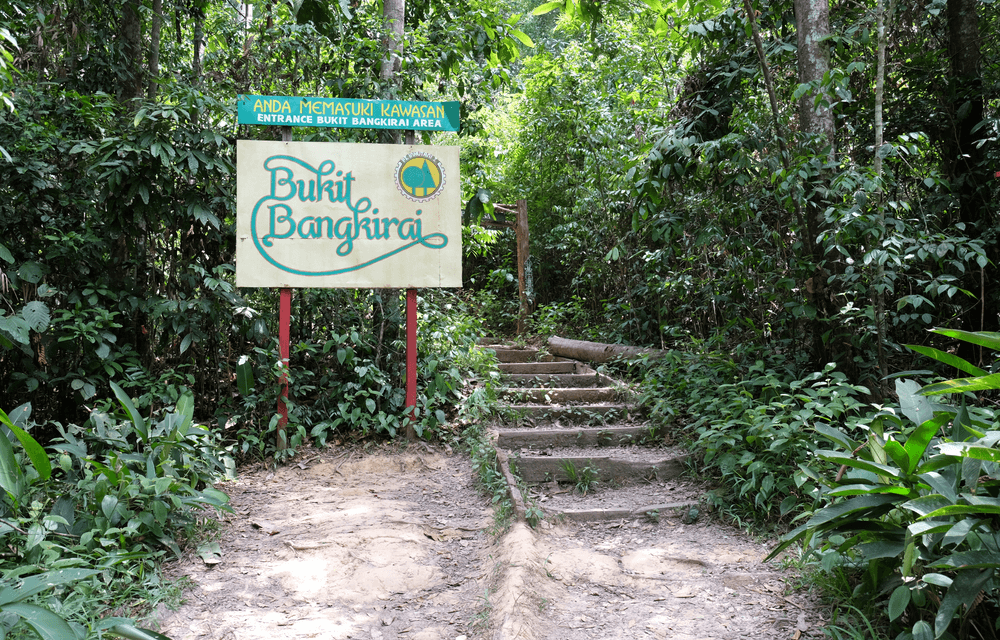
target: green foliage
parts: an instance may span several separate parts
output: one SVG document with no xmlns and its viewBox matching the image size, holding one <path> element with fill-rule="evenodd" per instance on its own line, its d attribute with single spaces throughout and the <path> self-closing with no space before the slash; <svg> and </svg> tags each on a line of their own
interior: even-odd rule
<svg viewBox="0 0 1000 640">
<path fill-rule="evenodd" d="M 16 397 L 29 397 L 43 414 L 75 419 L 69 407 L 107 389 L 107 380 L 131 371 L 155 378 L 171 365 L 179 365 L 208 340 L 209 328 L 241 303 L 222 267 L 204 265 L 202 261 L 222 243 L 221 221 L 229 215 L 228 192 L 232 165 L 230 141 L 210 128 L 228 108 L 206 95 L 184 89 L 162 90 L 165 102 L 146 104 L 123 123 L 117 104 L 107 95 L 66 99 L 27 87 L 20 93 L 16 122 L 0 124 L 0 138 L 20 128 L 22 134 L 10 148 L 17 162 L 7 169 L 11 194 L 1 217 L 4 237 L 22 243 L 8 256 L 10 288 L 0 292 L 6 305 L 16 311 L 0 320 L 0 378 Z M 151 356 L 158 348 L 166 352 L 158 362 Z M 184 226 L 188 234 L 162 233 Z"/>
<path fill-rule="evenodd" d="M 381 77 L 384 28 L 380 3 L 273 3 L 243 15 L 227 3 L 203 2 L 191 7 L 167 7 L 159 46 L 159 70 L 145 65 L 153 51 L 131 52 L 116 28 L 122 18 L 100 3 L 83 3 L 66 16 L 58 6 L 0 11 L 0 94 L 17 108 L 0 116 L 0 144 L 12 161 L 0 164 L 4 198 L 0 211 L 0 381 L 12 403 L 31 401 L 37 414 L 65 422 L 79 420 L 78 403 L 109 393 L 111 380 L 135 395 L 139 407 L 168 405 L 179 381 L 198 390 L 199 411 L 245 434 L 257 450 L 273 412 L 272 336 L 276 331 L 275 302 L 266 291 L 237 291 L 233 283 L 235 138 L 273 137 L 273 129 L 234 125 L 231 104 L 232 95 L 301 93 L 352 98 L 461 99 L 465 131 L 476 130 L 474 112 L 487 92 L 510 81 L 510 64 L 533 43 L 513 17 L 493 2 L 466 2 L 460 7 L 434 2 L 410 6 L 402 68 L 390 82 Z M 383 302 L 376 292 L 361 291 L 341 324 L 323 304 L 342 294 L 316 295 L 299 310 L 301 364 L 324 359 L 310 355 L 337 337 L 339 348 L 351 347 L 359 358 L 336 363 L 362 380 L 348 395 L 349 410 L 304 417 L 295 438 L 302 441 L 321 420 L 352 419 L 356 403 L 377 420 L 374 431 L 390 433 L 398 427 L 401 343 L 368 313 Z M 435 429 L 455 373 L 431 356 L 422 363 L 433 388 L 421 402 L 421 428 Z M 296 131 L 297 139 L 331 140 L 339 131 Z M 192 61 L 191 35 L 205 35 L 200 60 Z M 298 380 L 313 392 L 324 379 L 302 372 Z M 379 141 L 378 133 L 350 130 L 349 140 Z M 152 13 L 139 12 L 141 32 L 147 35 Z M 15 73 L 19 84 L 16 94 L 5 90 Z M 257 399 L 253 392 L 248 374 L 256 374 Z M 309 335 L 314 325 L 325 327 L 318 336 Z M 292 400 L 308 403 L 314 399 L 305 394 Z"/>
<path fill-rule="evenodd" d="M 0 610 L 9 614 L 2 619 L 5 634 L 22 621 L 43 638 L 74 640 L 85 636 L 87 626 L 138 640 L 149 631 L 134 627 L 131 619 L 114 618 L 98 622 L 104 612 L 122 606 L 121 600 L 139 588 L 161 590 L 154 563 L 169 550 L 176 556 L 193 532 L 203 508 L 226 510 L 228 498 L 209 484 L 232 470 L 231 461 L 219 456 L 220 445 L 217 436 L 193 421 L 194 396 L 184 389 L 175 404 L 156 421 L 139 414 L 131 397 L 112 383 L 120 409 L 105 401 L 84 426 L 54 424 L 38 425 L 31 421 L 31 405 L 16 408 L 9 416 L 0 410 L 0 420 L 7 435 L 0 434 L 0 486 L 4 490 L 0 523 L 7 550 L 0 563 Z M 59 435 L 54 462 L 28 431 L 55 430 Z M 121 589 L 122 595 L 110 599 L 105 590 Z M 40 592 L 53 588 L 57 593 L 40 598 Z"/>
<path fill-rule="evenodd" d="M 540 306 L 533 312 L 529 322 L 532 332 L 542 336 L 561 335 L 571 335 L 597 339 L 601 337 L 597 333 L 597 324 L 595 319 L 586 307 L 584 300 L 579 295 L 574 295 L 571 299 L 564 301 L 556 301 Z"/>
<path fill-rule="evenodd" d="M 701 402 L 697 408 L 705 413 L 691 424 L 696 449 L 703 453 L 703 465 L 735 490 L 736 499 L 750 501 L 761 516 L 787 516 L 795 511 L 803 500 L 805 478 L 797 466 L 815 450 L 815 443 L 808 429 L 826 425 L 855 424 L 864 413 L 865 405 L 857 398 L 868 393 L 866 388 L 848 383 L 845 375 L 829 366 L 822 372 L 816 372 L 800 380 L 785 382 L 759 362 L 750 367 L 746 378 L 730 385 L 720 385 L 717 397 Z"/>
<path fill-rule="evenodd" d="M 486 276 L 486 285 L 474 294 L 472 300 L 476 307 L 479 315 L 495 335 L 512 334 L 516 328 L 516 321 L 519 315 L 519 293 L 516 269 L 512 269 L 508 264 L 490 271 Z M 479 285 L 477 281 L 473 278 L 472 285 Z"/>
<path fill-rule="evenodd" d="M 653 362 L 638 361 L 636 368 L 642 380 L 638 402 L 648 409 L 652 421 L 656 424 L 666 426 L 678 421 L 686 421 L 689 417 L 698 415 L 698 406 L 715 398 L 715 392 L 720 385 L 731 383 L 736 379 L 738 367 L 729 354 L 724 354 L 718 341 L 689 340 L 678 340 L 675 348 L 669 349 Z"/>
<path fill-rule="evenodd" d="M 234 139 L 274 137 L 275 131 L 233 123 L 231 97 L 241 93 L 461 100 L 464 198 L 475 218 L 496 203 L 527 197 L 533 246 L 534 331 L 665 347 L 666 356 L 643 371 L 642 399 L 656 422 L 688 437 L 710 474 L 726 480 L 771 522 L 794 516 L 828 494 L 835 458 L 893 467 L 917 493 L 933 488 L 912 465 L 923 440 L 911 438 L 933 414 L 906 426 L 892 406 L 862 407 L 861 398 L 881 400 L 880 347 L 898 370 L 912 367 L 900 344 L 923 341 L 927 326 L 997 328 L 996 182 L 987 182 L 997 163 L 996 44 L 987 38 L 953 42 L 942 1 L 901 6 L 891 22 L 886 144 L 873 146 L 874 30 L 870 6 L 841 3 L 832 14 L 832 71 L 820 82 L 799 83 L 793 72 L 775 74 L 776 113 L 772 113 L 743 11 L 716 0 L 595 3 L 587 0 L 516 6 L 487 2 L 409 2 L 398 74 L 382 78 L 384 26 L 379 2 L 257 3 L 251 17 L 224 2 L 169 5 L 157 51 L 151 50 L 151 12 L 139 12 L 139 43 L 128 43 L 115 5 L 89 2 L 36 6 L 17 0 L 0 12 L 0 388 L 11 407 L 30 402 L 40 423 L 33 436 L 15 414 L 4 452 L 2 480 L 19 556 L 36 573 L 65 558 L 107 558 L 179 548 L 190 517 L 177 515 L 213 496 L 204 483 L 224 466 L 222 438 L 237 458 L 270 455 L 281 378 L 290 377 L 290 446 L 368 436 L 393 436 L 404 426 L 399 301 L 374 291 L 300 291 L 296 296 L 289 367 L 276 365 L 276 298 L 266 291 L 234 288 Z M 430 293 L 422 299 L 417 429 L 423 437 L 451 439 L 490 407 L 494 369 L 472 345 L 478 333 L 511 330 L 518 306 L 510 234 L 471 226 L 463 232 L 470 296 Z M 778 2 L 756 14 L 771 69 L 795 68 L 794 13 Z M 972 358 L 964 341 L 956 354 L 920 345 L 914 350 L 974 376 L 925 388 L 930 393 L 991 391 L 996 372 Z M 798 130 L 794 102 L 814 91 L 835 110 L 838 128 L 831 155 Z M 989 416 L 970 406 L 968 426 L 983 435 L 926 445 L 937 455 L 987 464 Z M 830 449 L 819 459 L 808 427 L 839 430 L 866 450 Z M 913 616 L 919 593 L 947 594 L 940 585 L 905 582 L 911 601 L 897 588 L 892 612 Z M 975 46 L 983 56 L 975 79 L 953 78 L 952 54 Z M 376 132 L 296 131 L 296 139 L 386 141 Z M 1000 20 L 996 2 L 974 4 L 984 34 Z M 885 296 L 887 333 L 878 341 L 875 294 Z M 926 413 L 911 386 L 905 386 L 902 413 Z M 958 485 L 950 509 L 983 508 L 961 497 L 973 485 Z M 986 518 L 954 546 L 972 548 Z M 91 577 L 58 587 L 61 593 L 93 587 Z M 46 466 L 45 444 L 59 448 L 59 464 Z M 138 555 L 114 566 L 150 568 Z M 929 619 L 908 626 L 912 635 L 927 634 Z M 211 416 L 211 429 L 194 425 L 192 415 Z"/>
<path fill-rule="evenodd" d="M 490 438 L 485 421 L 477 421 L 464 433 L 464 441 L 468 449 L 473 468 L 479 483 L 480 491 L 489 497 L 493 506 L 494 525 L 493 529 L 495 534 L 501 533 L 507 529 L 514 515 L 513 505 L 510 498 L 507 482 L 501 470 L 495 447 Z"/>
<path fill-rule="evenodd" d="M 21 621 L 25 623 L 44 640 L 77 640 L 78 636 L 67 621 L 47 608 L 24 602 L 33 596 L 46 590 L 77 581 L 89 576 L 97 575 L 100 571 L 93 569 L 63 569 L 55 571 L 23 577 L 13 572 L 8 573 L 0 582 L 3 586 L 0 596 L 0 612 L 14 615 L 15 624 L 9 627 L 4 625 L 4 635 Z"/>
<path fill-rule="evenodd" d="M 578 469 L 572 460 L 562 460 L 560 464 L 568 482 L 574 486 L 574 490 L 585 495 L 597 485 L 597 480 L 600 470 L 588 464 Z"/>
<path fill-rule="evenodd" d="M 617 246 L 624 216 L 628 214 L 628 185 L 624 178 L 637 131 L 650 129 L 663 94 L 661 71 L 641 48 L 650 44 L 643 26 L 622 21 L 600 31 L 594 47 L 565 37 L 524 61 L 524 93 L 503 98 L 503 111 L 496 111 L 484 121 L 489 138 L 467 140 L 463 147 L 464 174 L 475 188 L 466 194 L 471 198 L 477 189 L 488 189 L 494 202 L 510 202 L 526 196 L 531 230 L 534 289 L 539 303 L 560 302 L 574 294 L 585 303 L 588 313 L 597 318 L 604 299 L 620 294 L 622 281 L 628 279 L 624 262 L 602 259 L 606 255 L 631 254 L 632 245 Z M 486 276 L 496 269 L 513 270 L 509 264 L 499 264 L 506 252 L 481 269 L 479 260 L 472 263 L 475 288 L 487 287 L 509 300 Z"/>
<path fill-rule="evenodd" d="M 894 113 L 880 149 L 871 148 L 874 36 L 873 12 L 859 7 L 837 9 L 832 16 L 832 67 L 828 77 L 813 85 L 797 83 L 794 74 L 776 74 L 776 114 L 769 107 L 757 54 L 748 36 L 750 25 L 742 10 L 714 2 L 652 2 L 636 4 L 542 3 L 532 12 L 555 27 L 550 35 L 531 34 L 542 46 L 525 63 L 524 92 L 502 98 L 485 125 L 491 137 L 466 141 L 462 155 L 476 186 L 500 201 L 527 196 L 541 322 L 538 329 L 635 344 L 664 344 L 678 328 L 704 340 L 723 333 L 732 345 L 780 346 L 799 379 L 833 361 L 848 378 L 881 396 L 878 349 L 904 369 L 909 355 L 898 345 L 922 339 L 922 330 L 933 325 L 994 328 L 997 297 L 988 286 L 995 263 L 995 199 L 981 194 L 974 207 L 958 197 L 993 171 L 984 163 L 962 167 L 949 162 L 957 134 L 926 116 L 956 97 L 916 88 L 948 86 L 941 5 L 899 8 L 899 21 L 890 21 L 891 57 L 915 61 L 899 74 L 913 84 L 888 84 L 885 107 Z M 800 133 L 792 117 L 796 99 L 814 90 L 835 109 L 838 131 L 831 156 Z M 755 20 L 768 44 L 765 54 L 771 70 L 795 66 L 794 15 L 777 7 L 763 8 Z M 475 287 L 512 299 L 484 276 L 503 267 L 507 252 L 473 262 Z M 977 124 L 974 147 L 995 158 L 995 116 Z M 579 299 L 584 323 L 557 322 L 556 308 Z M 884 296 L 886 327 L 878 345 L 876 296 Z M 996 5 L 976 5 L 981 20 L 997 21 Z M 878 177 L 871 165 L 876 152 L 884 164 Z M 954 107 L 969 112 L 972 99 Z"/>
<path fill-rule="evenodd" d="M 293 343 L 289 367 L 284 371 L 274 360 L 275 347 L 258 347 L 240 358 L 234 376 L 242 391 L 228 425 L 238 455 L 261 458 L 272 450 L 277 417 L 274 413 L 284 374 L 289 382 L 289 450 L 278 455 L 292 455 L 296 447 L 308 440 L 325 447 L 333 439 L 395 436 L 407 425 L 404 388 L 393 383 L 395 372 L 401 368 L 403 345 L 394 343 L 395 356 L 380 367 L 377 361 L 380 348 L 364 317 L 372 298 L 362 292 L 316 291 L 302 294 L 303 305 L 315 306 L 318 311 L 337 299 L 342 304 L 336 330 L 329 326 L 317 327 L 310 336 Z M 427 291 L 418 296 L 418 374 L 415 430 L 422 439 L 449 438 L 456 407 L 464 413 L 465 381 L 467 377 L 489 378 L 495 366 L 475 345 L 482 332 L 482 323 L 459 297 L 449 292 Z"/>
<path fill-rule="evenodd" d="M 829 625 L 824 628 L 824 634 L 836 640 L 881 640 L 885 638 L 862 611 L 856 607 L 848 605 L 842 609 L 839 607 L 835 610 L 834 617 Z"/>
<path fill-rule="evenodd" d="M 927 397 L 942 393 L 963 393 L 963 387 L 1000 388 L 986 376 L 979 376 L 979 384 L 963 385 L 954 380 L 922 387 L 902 378 L 895 383 L 906 423 L 893 412 L 884 411 L 862 429 L 849 430 L 817 425 L 814 432 L 833 443 L 834 448 L 815 452 L 818 459 L 841 468 L 832 480 L 828 475 L 830 468 L 803 464 L 801 469 L 819 486 L 817 509 L 802 515 L 807 521 L 786 535 L 769 557 L 800 541 L 809 554 L 818 554 L 827 570 L 843 562 L 859 567 L 865 573 L 856 593 L 869 597 L 889 596 L 887 608 L 889 620 L 905 620 L 913 637 L 970 637 L 973 628 L 995 621 L 997 608 L 997 577 L 1000 566 L 1000 455 L 996 446 L 1000 439 L 996 417 L 991 410 L 969 408 L 964 399 L 958 408 L 933 402 Z M 939 332 L 989 347 L 997 347 L 996 334 Z M 976 369 L 950 354 L 930 350 L 926 354 L 967 371 Z"/>
</svg>

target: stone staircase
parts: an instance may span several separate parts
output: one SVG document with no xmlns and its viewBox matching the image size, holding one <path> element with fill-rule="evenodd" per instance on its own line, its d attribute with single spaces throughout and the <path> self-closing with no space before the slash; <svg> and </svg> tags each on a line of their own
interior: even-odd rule
<svg viewBox="0 0 1000 640">
<path fill-rule="evenodd" d="M 659 430 L 645 421 L 640 411 L 629 403 L 630 390 L 584 363 L 489 339 L 481 347 L 495 351 L 505 385 L 498 409 L 501 417 L 495 429 L 495 445 L 518 516 L 529 521 L 561 519 L 580 522 L 642 518 L 656 519 L 662 514 L 677 514 L 684 518 L 696 512 L 700 489 L 682 478 L 687 454 L 669 443 Z"/>
</svg>

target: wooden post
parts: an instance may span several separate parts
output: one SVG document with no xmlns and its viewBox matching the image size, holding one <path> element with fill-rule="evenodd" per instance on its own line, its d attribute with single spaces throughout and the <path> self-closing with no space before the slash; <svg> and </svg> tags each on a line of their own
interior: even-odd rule
<svg viewBox="0 0 1000 640">
<path fill-rule="evenodd" d="M 517 332 L 520 336 L 525 330 L 526 321 L 531 312 L 528 296 L 526 277 L 526 266 L 530 256 L 529 243 L 529 234 L 527 214 L 527 205 L 525 199 L 518 199 L 517 204 L 517 217 L 515 223 L 515 229 L 517 249 L 517 263 L 520 301 L 519 315 L 517 325 Z"/>
<path fill-rule="evenodd" d="M 515 209 L 511 204 L 494 204 L 494 212 L 501 212 L 506 215 L 504 221 L 484 219 L 481 224 L 486 228 L 497 229 L 511 229 L 515 230 L 516 246 L 516 259 L 518 275 L 519 295 L 519 313 L 517 323 L 517 332 L 520 336 L 526 329 L 526 321 L 531 312 L 531 301 L 529 297 L 528 282 L 530 275 L 530 260 L 529 231 L 527 213 L 527 204 L 525 199 L 518 199 Z M 514 220 L 506 219 L 507 214 L 515 214 Z"/>
</svg>

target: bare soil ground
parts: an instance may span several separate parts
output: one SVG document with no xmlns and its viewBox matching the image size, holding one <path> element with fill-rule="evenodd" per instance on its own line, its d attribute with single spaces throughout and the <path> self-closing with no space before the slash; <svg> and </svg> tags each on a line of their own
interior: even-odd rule
<svg viewBox="0 0 1000 640">
<path fill-rule="evenodd" d="M 486 530 L 493 520 L 490 505 L 473 487 L 473 476 L 467 458 L 423 451 L 419 453 L 382 450 L 373 454 L 320 451 L 308 464 L 244 471 L 238 480 L 219 487 L 230 495 L 234 513 L 223 520 L 220 539 L 221 561 L 213 567 L 194 555 L 171 569 L 173 576 L 189 575 L 194 583 L 184 606 L 161 619 L 162 631 L 175 640 L 204 639 L 272 640 L 280 638 L 452 639 L 473 633 L 477 620 L 483 623 L 481 589 L 487 578 L 489 540 Z"/>
<path fill-rule="evenodd" d="M 493 516 L 490 501 L 476 490 L 473 471 L 466 456 L 418 446 L 402 450 L 396 448 L 308 451 L 274 472 L 263 468 L 244 470 L 238 480 L 219 486 L 230 495 L 234 512 L 223 518 L 219 532 L 220 562 L 210 565 L 194 554 L 168 569 L 174 580 L 189 575 L 192 585 L 180 610 L 161 612 L 161 631 L 175 640 L 271 640 L 303 638 L 387 640 L 562 639 L 667 638 L 682 640 L 744 638 L 755 639 L 820 637 L 823 609 L 811 596 L 789 592 L 785 574 L 760 562 L 769 547 L 726 527 L 702 520 L 684 525 L 679 514 L 663 513 L 656 519 L 575 525 L 543 522 L 537 531 L 517 522 L 501 535 L 491 535 Z"/>
</svg>

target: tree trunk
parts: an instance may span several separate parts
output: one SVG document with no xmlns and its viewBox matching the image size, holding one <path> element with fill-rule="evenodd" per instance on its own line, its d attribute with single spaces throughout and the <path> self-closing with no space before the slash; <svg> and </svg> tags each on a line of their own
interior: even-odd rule
<svg viewBox="0 0 1000 640">
<path fill-rule="evenodd" d="M 797 33 L 797 45 L 798 79 L 800 83 L 820 82 L 829 71 L 829 48 L 824 39 L 830 36 L 829 15 L 829 0 L 795 0 L 794 5 Z M 799 113 L 801 128 L 804 132 L 825 135 L 832 146 L 835 131 L 833 113 L 828 103 L 823 99 L 817 107 L 816 102 L 817 92 L 810 91 L 803 95 L 799 100 Z"/>
<path fill-rule="evenodd" d="M 385 32 L 383 41 L 385 53 L 380 69 L 380 77 L 386 86 L 399 85 L 394 76 L 401 70 L 401 60 L 400 53 L 404 42 L 405 24 L 405 0 L 383 0 L 383 15 Z M 390 130 L 385 133 L 389 138 L 388 142 L 399 145 L 402 141 L 402 130 Z"/>
<path fill-rule="evenodd" d="M 585 361 L 597 363 L 604 363 L 623 358 L 634 358 L 647 355 L 653 358 L 662 357 L 662 352 L 658 350 L 626 345 L 610 344 L 567 339 L 552 335 L 547 342 L 547 349 L 554 355 Z"/>
<path fill-rule="evenodd" d="M 877 151 L 882 147 L 884 140 L 883 112 L 885 68 L 886 63 L 885 0 L 878 0 L 876 12 L 877 50 L 877 59 L 874 122 L 875 132 L 875 143 L 874 172 L 877 191 L 874 205 L 878 208 L 878 240 L 876 248 L 880 248 L 884 239 L 886 226 L 885 215 L 885 205 L 882 199 L 882 155 Z M 874 298 L 878 362 L 880 377 L 884 380 L 889 373 L 887 359 L 884 347 L 887 331 L 885 316 L 885 292 L 888 286 L 885 275 L 885 269 L 883 260 L 878 260 L 874 282 L 872 289 Z M 891 18 L 895 1 L 890 3 L 889 14 Z M 880 395 L 884 394 L 885 389 L 880 389 Z M 885 387 L 883 382 L 879 387 Z"/>
<path fill-rule="evenodd" d="M 123 45 L 124 71 L 119 90 L 119 98 L 126 102 L 141 96 L 143 87 L 141 66 L 139 62 L 142 58 L 142 22 L 136 6 L 138 0 L 127 0 L 122 6 L 120 27 Z"/>
<path fill-rule="evenodd" d="M 194 9 L 193 59 L 192 60 L 192 69 L 195 84 L 200 86 L 203 74 L 202 57 L 204 41 L 204 19 L 205 15 L 203 7 L 200 3 Z"/>
<path fill-rule="evenodd" d="M 795 0 L 795 24 L 798 55 L 799 84 L 819 83 L 830 70 L 830 50 L 824 39 L 830 36 L 830 0 Z M 834 129 L 833 114 L 825 96 L 817 102 L 816 98 L 824 93 L 821 88 L 814 91 L 808 91 L 799 98 L 799 130 L 808 135 L 823 136 L 814 142 L 813 153 L 833 157 Z M 810 203 L 806 217 L 806 224 L 809 230 L 809 244 L 818 263 L 822 258 L 822 252 L 815 242 L 823 229 L 822 208 Z"/>
<path fill-rule="evenodd" d="M 814 273 L 804 285 L 817 315 L 812 322 L 813 357 L 815 366 L 822 366 L 830 359 L 825 336 L 833 335 L 826 322 L 833 314 L 827 284 L 829 274 L 823 266 L 824 252 L 819 239 L 825 229 L 824 202 L 817 202 L 816 185 L 806 184 L 805 216 L 809 247 L 814 265 Z M 797 41 L 798 79 L 800 84 L 820 84 L 829 70 L 829 49 L 825 39 L 830 35 L 829 18 L 829 0 L 794 0 Z M 799 100 L 800 131 L 809 139 L 811 153 L 828 161 L 833 161 L 835 128 L 833 114 L 825 89 L 819 87 L 805 93 Z M 816 176 L 811 179 L 815 182 L 824 180 L 824 176 Z"/>
<path fill-rule="evenodd" d="M 947 17 L 949 38 L 950 88 L 954 122 L 954 133 L 951 137 L 950 159 L 953 165 L 953 178 L 960 200 L 960 220 L 968 224 L 980 223 L 982 210 L 987 203 L 986 194 L 980 192 L 981 182 L 978 178 L 978 165 L 983 159 L 982 151 L 975 146 L 976 136 L 973 130 L 984 118 L 983 84 L 980 67 L 981 61 L 981 46 L 976 9 L 979 0 L 947 0 Z"/>
<path fill-rule="evenodd" d="M 953 190 L 959 201 L 959 220 L 967 225 L 966 233 L 975 238 L 988 231 L 992 225 L 990 206 L 990 190 L 987 183 L 979 177 L 987 174 L 989 167 L 984 166 L 984 151 L 976 145 L 978 135 L 972 130 L 984 120 L 984 90 L 981 66 L 981 41 L 977 11 L 978 0 L 947 0 L 948 49 L 950 66 L 948 87 L 954 131 L 944 139 L 946 157 Z M 995 291 L 999 273 L 997 263 L 1000 256 L 995 243 L 989 241 L 986 246 L 991 263 L 976 277 L 972 273 L 965 280 L 965 287 L 980 294 L 980 303 L 963 318 L 962 327 L 967 330 L 998 330 L 998 311 L 995 295 L 988 295 L 986 291 Z M 973 360 L 971 353 L 960 353 L 968 359 Z M 963 348 L 968 348 L 968 343 L 962 343 Z"/>
<path fill-rule="evenodd" d="M 385 53 L 380 70 L 380 77 L 384 80 L 391 80 L 401 68 L 401 59 L 399 55 L 403 42 L 405 22 L 405 0 L 383 0 L 383 13 L 385 32 L 384 45 Z"/>
<path fill-rule="evenodd" d="M 797 35 L 798 80 L 800 84 L 819 83 L 829 71 L 829 49 L 824 39 L 830 36 L 829 17 L 829 0 L 794 0 Z M 805 135 L 822 136 L 814 141 L 813 153 L 833 159 L 835 127 L 833 113 L 824 90 L 819 89 L 804 93 L 799 100 L 799 111 L 800 129 Z M 822 258 L 822 249 L 815 243 L 823 228 L 822 208 L 810 202 L 807 213 L 807 226 L 814 257 L 818 263 Z"/>
<path fill-rule="evenodd" d="M 147 85 L 147 99 L 151 101 L 155 101 L 157 94 L 157 85 L 156 81 L 159 75 L 159 59 L 162 21 L 162 0 L 152 0 L 152 15 L 150 36 L 149 67 L 149 75 Z"/>
</svg>

